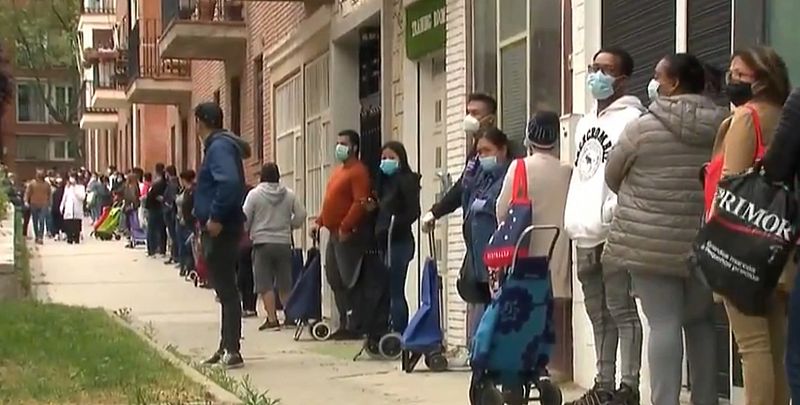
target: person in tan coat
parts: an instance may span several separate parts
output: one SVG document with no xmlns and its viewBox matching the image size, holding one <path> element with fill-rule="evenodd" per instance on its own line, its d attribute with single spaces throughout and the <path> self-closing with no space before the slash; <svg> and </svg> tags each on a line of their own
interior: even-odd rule
<svg viewBox="0 0 800 405">
<path fill-rule="evenodd" d="M 682 386 L 683 346 L 685 336 L 689 364 L 691 369 L 692 403 L 696 405 L 711 405 L 717 403 L 715 356 L 716 346 L 712 292 L 696 274 L 690 274 L 686 262 L 701 221 L 704 203 L 702 187 L 697 180 L 698 168 L 708 160 L 718 127 L 728 114 L 728 109 L 718 106 L 703 94 L 705 87 L 705 73 L 702 63 L 693 55 L 681 53 L 666 56 L 657 65 L 648 89 L 652 101 L 647 112 L 628 125 L 610 154 L 605 173 L 606 184 L 619 198 L 602 259 L 603 264 L 626 270 L 631 275 L 633 292 L 639 299 L 651 330 L 647 351 L 650 369 L 651 403 L 661 405 L 678 405 Z"/>
<path fill-rule="evenodd" d="M 764 146 L 770 146 L 781 111 L 790 91 L 790 86 L 786 64 L 774 50 L 764 47 L 755 47 L 733 53 L 727 79 L 726 93 L 735 107 L 733 114 L 721 126 L 716 138 L 714 153 L 724 153 L 723 176 L 740 173 L 753 166 L 756 150 L 756 118 L 748 107 L 753 107 L 760 123 Z M 789 403 L 788 383 L 784 369 L 784 355 L 786 343 L 786 311 L 788 291 L 793 282 L 797 270 L 793 259 L 787 264 L 777 290 L 768 305 L 767 316 L 749 316 L 742 313 L 729 302 L 724 300 L 731 327 L 742 357 L 746 405 L 785 405 Z"/>
<path fill-rule="evenodd" d="M 529 120 L 525 142 L 530 155 L 523 159 L 526 168 L 529 196 L 534 206 L 533 225 L 555 225 L 562 229 L 550 261 L 551 279 L 554 298 L 570 298 L 572 294 L 571 287 L 571 274 L 569 264 L 569 239 L 563 229 L 565 203 L 572 169 L 570 165 L 559 160 L 557 146 L 559 130 L 559 116 L 553 112 L 539 112 Z M 519 161 L 514 161 L 507 172 L 496 205 L 496 212 L 498 223 L 503 221 L 507 215 L 512 193 L 515 169 Z M 531 239 L 530 254 L 534 256 L 547 256 L 553 235 L 552 231 L 534 231 Z"/>
<path fill-rule="evenodd" d="M 43 244 L 45 221 L 47 212 L 50 208 L 51 190 L 50 184 L 45 179 L 45 172 L 40 169 L 36 171 L 35 178 L 27 183 L 24 197 L 24 201 L 27 207 L 31 210 L 36 244 Z"/>
</svg>

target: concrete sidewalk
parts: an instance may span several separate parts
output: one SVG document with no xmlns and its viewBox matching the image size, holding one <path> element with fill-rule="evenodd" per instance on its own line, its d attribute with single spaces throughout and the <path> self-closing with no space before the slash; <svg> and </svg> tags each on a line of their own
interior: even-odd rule
<svg viewBox="0 0 800 405">
<path fill-rule="evenodd" d="M 163 345 L 175 345 L 180 352 L 199 360 L 212 353 L 217 347 L 219 336 L 219 308 L 212 291 L 197 288 L 180 278 L 175 267 L 163 265 L 160 260 L 146 258 L 142 249 L 125 249 L 122 242 L 103 242 L 87 239 L 83 244 L 76 246 L 50 241 L 34 250 L 34 285 L 39 297 L 54 302 L 115 310 L 129 307 L 134 321 L 151 325 L 156 339 Z M 230 371 L 231 375 L 243 378 L 248 375 L 258 390 L 269 390 L 269 397 L 279 398 L 284 405 L 360 404 L 468 404 L 469 374 L 467 370 L 442 373 L 429 373 L 422 364 L 413 374 L 402 373 L 399 362 L 370 361 L 365 357 L 357 362 L 350 361 L 360 345 L 356 343 L 314 342 L 307 333 L 300 342 L 293 342 L 291 330 L 276 332 L 258 332 L 259 319 L 246 319 L 244 323 L 244 338 L 242 351 L 246 364 L 245 369 Z M 574 391 L 565 389 L 565 399 L 575 397 Z"/>
</svg>

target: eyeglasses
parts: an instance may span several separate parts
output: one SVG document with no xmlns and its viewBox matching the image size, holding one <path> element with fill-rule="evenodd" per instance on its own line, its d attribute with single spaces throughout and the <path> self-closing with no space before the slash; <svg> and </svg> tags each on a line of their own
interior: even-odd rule
<svg viewBox="0 0 800 405">
<path fill-rule="evenodd" d="M 743 73 L 737 70 L 732 71 L 728 70 L 725 75 L 726 84 L 734 81 L 740 81 L 751 82 L 756 80 L 755 75 L 747 73 Z"/>
</svg>

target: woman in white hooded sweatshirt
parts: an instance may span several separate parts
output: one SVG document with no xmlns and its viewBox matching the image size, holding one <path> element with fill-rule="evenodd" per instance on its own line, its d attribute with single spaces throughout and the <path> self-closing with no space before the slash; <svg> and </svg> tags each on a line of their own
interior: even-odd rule
<svg viewBox="0 0 800 405">
<path fill-rule="evenodd" d="M 75 174 L 71 173 L 68 178 L 68 182 L 64 189 L 64 194 L 61 201 L 60 210 L 64 219 L 64 229 L 67 236 L 67 244 L 80 243 L 80 236 L 84 214 L 84 203 L 86 196 L 86 189 L 77 179 Z"/>
<path fill-rule="evenodd" d="M 267 315 L 266 321 L 260 326 L 259 330 L 280 328 L 276 310 L 275 289 L 279 291 L 281 303 L 287 303 L 292 287 L 292 231 L 301 227 L 304 223 L 307 215 L 305 207 L 292 190 L 279 184 L 280 175 L 278 166 L 272 162 L 262 166 L 260 183 L 248 193 L 244 201 L 243 210 L 246 216 L 245 229 L 249 235 L 253 245 L 253 269 L 255 292 L 260 295 Z"/>
</svg>

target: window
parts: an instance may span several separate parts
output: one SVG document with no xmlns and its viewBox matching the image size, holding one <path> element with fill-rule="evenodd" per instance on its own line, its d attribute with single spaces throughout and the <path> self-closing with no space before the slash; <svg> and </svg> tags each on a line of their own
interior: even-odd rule
<svg viewBox="0 0 800 405">
<path fill-rule="evenodd" d="M 302 162 L 297 159 L 302 157 L 302 148 L 299 155 L 295 155 L 296 138 L 302 137 L 303 117 L 303 105 L 302 76 L 297 74 L 275 89 L 276 162 L 279 166 L 284 184 L 300 193 L 301 188 L 297 186 L 302 180 L 301 176 L 296 175 L 296 168 L 302 168 Z"/>
<path fill-rule="evenodd" d="M 497 95 L 497 2 L 493 0 L 473 0 L 473 75 L 474 91 Z"/>
<path fill-rule="evenodd" d="M 230 119 L 231 121 L 230 128 L 233 133 L 240 136 L 241 134 L 241 82 L 238 76 L 230 79 Z"/>
<path fill-rule="evenodd" d="M 46 107 L 36 83 L 20 81 L 17 86 L 17 122 L 34 122 L 41 123 L 46 121 L 47 114 Z"/>
<path fill-rule="evenodd" d="M 17 118 L 18 122 L 22 122 L 41 123 L 48 122 L 48 116 L 50 122 L 57 122 L 56 117 L 52 117 L 48 110 L 48 106 L 42 98 L 42 92 L 56 110 L 61 118 L 68 118 L 72 109 L 71 105 L 76 96 L 71 86 L 67 85 L 44 84 L 42 89 L 37 88 L 38 84 L 33 81 L 19 81 L 17 88 Z"/>
<path fill-rule="evenodd" d="M 253 143 L 255 148 L 255 156 L 260 162 L 264 162 L 264 87 L 263 64 L 263 58 L 260 54 L 254 61 L 254 75 L 253 79 L 254 97 L 254 124 L 255 126 Z"/>
<path fill-rule="evenodd" d="M 511 139 L 521 139 L 524 135 L 524 130 L 528 113 L 528 17 L 528 0 L 507 0 L 498 2 L 498 12 L 499 18 L 503 23 L 499 24 L 498 39 L 500 84 L 499 105 L 499 116 L 500 126 Z"/>
<path fill-rule="evenodd" d="M 770 44 L 784 59 L 787 65 L 791 82 L 795 86 L 800 84 L 800 49 L 797 47 L 795 26 L 800 16 L 800 3 L 791 1 L 780 2 L 778 1 L 767 1 L 767 30 L 768 40 Z"/>
<path fill-rule="evenodd" d="M 16 138 L 17 160 L 47 161 L 61 161 L 72 160 L 76 158 L 76 151 L 72 144 L 67 138 L 61 137 L 52 137 L 37 135 L 20 135 Z"/>
<path fill-rule="evenodd" d="M 326 182 L 333 167 L 333 152 L 335 142 L 330 123 L 329 111 L 330 105 L 329 82 L 329 59 L 327 53 L 314 61 L 306 65 L 304 71 L 306 116 L 305 120 L 306 130 L 306 145 L 305 156 L 307 168 L 307 194 L 306 203 L 311 217 L 318 216 L 324 194 Z"/>
<path fill-rule="evenodd" d="M 50 142 L 52 147 L 51 161 L 52 160 L 60 161 L 65 160 L 72 160 L 76 158 L 75 149 L 71 142 L 65 138 L 51 138 Z"/>
</svg>

